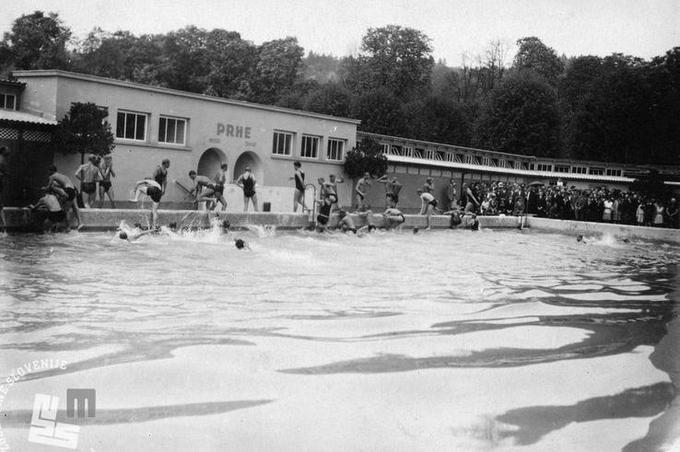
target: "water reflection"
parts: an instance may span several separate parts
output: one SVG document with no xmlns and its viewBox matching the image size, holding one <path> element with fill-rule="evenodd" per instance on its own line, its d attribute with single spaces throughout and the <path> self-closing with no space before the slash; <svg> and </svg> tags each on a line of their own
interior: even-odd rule
<svg viewBox="0 0 680 452">
<path fill-rule="evenodd" d="M 69 360 L 68 373 L 161 359 L 177 359 L 176 349 L 205 345 L 224 345 L 225 354 L 244 346 L 257 351 L 263 342 L 281 344 L 276 350 L 285 355 L 290 347 L 321 344 L 342 347 L 342 358 L 328 352 L 268 369 L 274 378 L 290 378 L 305 382 L 317 376 L 349 374 L 364 378 L 430 369 L 529 369 L 535 365 L 627 354 L 642 346 L 654 347 L 650 365 L 669 374 L 671 383 L 663 381 L 596 397 L 586 391 L 576 404 L 515 406 L 502 413 L 488 413 L 490 428 L 497 430 L 498 440 L 512 440 L 518 445 L 529 445 L 573 422 L 657 416 L 645 437 L 628 445 L 629 450 L 655 449 L 679 432 L 677 388 L 680 375 L 677 248 L 645 244 L 576 246 L 572 240 L 561 236 L 487 232 L 478 234 L 447 233 L 373 236 L 365 238 L 249 235 L 253 251 L 245 254 L 234 250 L 232 238 L 209 234 L 122 243 L 105 234 L 71 234 L 67 236 L 9 236 L 0 241 L 0 350 L 35 353 L 95 350 L 87 359 Z M 177 405 L 167 413 L 212 414 L 265 403 L 276 404 L 275 398 L 257 396 L 238 401 Z M 104 406 L 101 423 L 138 422 L 152 418 L 155 409 L 105 410 Z M 537 328 L 554 332 L 556 345 L 537 341 L 525 348 L 494 338 L 519 336 Z M 452 339 L 476 337 L 474 333 L 488 333 L 488 342 L 459 354 L 449 346 Z M 53 377 L 62 370 L 29 374 L 24 381 Z M 434 351 L 418 348 L 426 339 L 439 347 Z M 582 332 L 568 341 L 562 339 L 565 330 Z M 11 416 L 25 420 L 28 412 L 16 411 Z M 395 352 L 390 345 L 400 343 L 407 351 Z M 407 377 L 418 380 L 420 373 L 413 372 Z"/>
</svg>

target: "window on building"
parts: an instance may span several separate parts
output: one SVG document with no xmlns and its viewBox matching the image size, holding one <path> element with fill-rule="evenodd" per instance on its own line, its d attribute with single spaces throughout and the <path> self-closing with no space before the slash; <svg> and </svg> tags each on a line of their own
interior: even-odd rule
<svg viewBox="0 0 680 452">
<path fill-rule="evenodd" d="M 119 111 L 117 115 L 116 137 L 119 138 L 142 141 L 146 141 L 146 131 L 147 115 L 138 113 Z"/>
<path fill-rule="evenodd" d="M 594 175 L 603 175 L 604 173 L 604 169 L 602 168 L 591 167 L 589 170 L 589 174 Z"/>
<path fill-rule="evenodd" d="M 551 172 L 552 170 L 552 165 L 550 164 L 544 164 L 538 163 L 536 166 L 537 171 L 542 171 Z"/>
<path fill-rule="evenodd" d="M 272 154 L 277 155 L 289 156 L 292 154 L 292 150 L 293 140 L 294 134 L 290 132 L 278 131 L 274 131 L 273 141 L 273 145 Z"/>
<path fill-rule="evenodd" d="M 302 138 L 301 157 L 318 159 L 319 137 L 315 136 L 303 135 Z"/>
<path fill-rule="evenodd" d="M 568 173 L 570 169 L 571 168 L 567 165 L 555 165 L 555 167 L 554 171 L 560 173 Z"/>
<path fill-rule="evenodd" d="M 344 154 L 345 140 L 338 139 L 332 138 L 328 138 L 327 159 L 330 160 L 335 160 L 340 161 L 344 159 Z"/>
<path fill-rule="evenodd" d="M 622 171 L 619 169 L 607 169 L 606 171 L 606 175 L 609 176 L 621 176 Z"/>
<path fill-rule="evenodd" d="M 15 95 L 9 94 L 0 94 L 0 108 L 14 110 L 16 109 L 16 99 Z"/>
<path fill-rule="evenodd" d="M 580 174 L 587 174 L 587 167 L 583 167 L 575 166 L 571 168 L 571 172 L 573 173 Z"/>
<path fill-rule="evenodd" d="M 161 116 L 159 119 L 158 142 L 163 143 L 182 145 L 185 145 L 186 120 L 183 119 Z"/>
</svg>

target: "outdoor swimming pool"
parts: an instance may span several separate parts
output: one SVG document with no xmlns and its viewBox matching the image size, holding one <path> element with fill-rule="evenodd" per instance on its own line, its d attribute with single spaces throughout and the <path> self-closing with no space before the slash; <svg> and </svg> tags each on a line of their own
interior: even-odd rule
<svg viewBox="0 0 680 452">
<path fill-rule="evenodd" d="M 672 386 L 680 384 L 680 325 L 676 316 L 680 299 L 679 246 L 656 243 L 622 243 L 607 237 L 579 245 L 573 237 L 516 230 L 448 231 L 376 234 L 365 237 L 287 233 L 258 229 L 226 238 L 217 231 L 200 231 L 178 236 L 148 236 L 130 244 L 109 233 L 0 236 L 0 374 L 4 377 L 27 362 L 47 358 L 67 360 L 67 368 L 30 373 L 11 387 L 4 400 L 0 425 L 11 450 L 48 450 L 27 440 L 35 393 L 64 395 L 67 388 L 96 388 L 96 417 L 63 421 L 81 424 L 78 450 L 552 450 L 654 450 L 680 436 L 680 408 Z M 253 250 L 239 252 L 233 245 L 234 236 L 246 238 Z"/>
</svg>

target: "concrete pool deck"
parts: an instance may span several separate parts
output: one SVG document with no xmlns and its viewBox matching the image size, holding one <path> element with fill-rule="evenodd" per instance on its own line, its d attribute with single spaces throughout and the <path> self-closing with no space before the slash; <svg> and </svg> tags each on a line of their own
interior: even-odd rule
<svg viewBox="0 0 680 452">
<path fill-rule="evenodd" d="M 673 229 L 565 220 L 558 220 L 534 217 L 500 216 L 479 216 L 480 227 L 495 229 L 513 229 L 521 226 L 541 231 L 561 233 L 571 235 L 581 234 L 587 236 L 607 234 L 622 239 L 656 240 L 673 243 L 680 243 L 680 230 Z M 306 214 L 285 212 L 218 212 L 220 219 L 228 219 L 233 229 L 244 228 L 250 225 L 273 226 L 282 230 L 294 230 L 304 228 L 310 224 L 310 216 Z M 130 225 L 138 224 L 147 225 L 151 222 L 151 211 L 147 209 L 81 209 L 80 213 L 83 224 L 82 231 L 98 231 L 115 230 L 123 220 Z M 210 226 L 210 217 L 206 211 L 190 210 L 158 210 L 159 222 L 164 225 L 175 223 L 182 227 L 205 228 Z M 26 231 L 30 226 L 30 210 L 25 208 L 4 208 L 8 231 Z M 426 223 L 425 216 L 406 214 L 405 228 L 424 228 Z M 445 229 L 449 227 L 449 216 L 436 215 L 431 217 L 431 225 L 433 229 Z M 350 215 L 358 226 L 365 225 L 365 220 L 354 214 Z M 381 225 L 383 220 L 382 215 L 374 215 L 374 224 Z M 331 218 L 331 225 L 336 223 L 337 217 Z"/>
</svg>

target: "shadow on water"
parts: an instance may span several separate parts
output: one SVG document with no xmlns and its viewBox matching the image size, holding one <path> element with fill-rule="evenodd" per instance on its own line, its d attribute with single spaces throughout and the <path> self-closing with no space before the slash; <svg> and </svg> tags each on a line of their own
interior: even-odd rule
<svg viewBox="0 0 680 452">
<path fill-rule="evenodd" d="M 473 352 L 464 356 L 413 357 L 405 355 L 386 354 L 365 358 L 334 362 L 319 366 L 279 370 L 284 373 L 317 375 L 322 374 L 400 372 L 438 368 L 481 368 L 514 367 L 573 359 L 583 359 L 627 353 L 642 345 L 653 346 L 655 351 L 650 355 L 651 364 L 669 375 L 671 383 L 662 382 L 649 386 L 629 389 L 618 394 L 587 399 L 570 406 L 533 406 L 515 409 L 499 415 L 492 421 L 495 429 L 500 430 L 499 438 L 513 438 L 518 445 L 534 444 L 547 434 L 574 422 L 587 422 L 596 420 L 659 416 L 652 421 L 645 437 L 632 442 L 624 448 L 625 452 L 664 450 L 674 441 L 680 441 L 680 401 L 677 396 L 680 389 L 680 321 L 678 303 L 680 299 L 680 276 L 677 265 L 671 265 L 668 272 L 659 271 L 656 275 L 645 276 L 637 275 L 634 280 L 649 288 L 642 291 L 636 290 L 630 300 L 579 300 L 556 294 L 554 290 L 544 289 L 553 295 L 539 299 L 543 303 L 564 307 L 590 307 L 635 310 L 636 312 L 616 312 L 604 314 L 547 315 L 511 317 L 516 321 L 510 324 L 494 323 L 509 317 L 489 319 L 485 322 L 460 320 L 433 324 L 430 330 L 418 330 L 376 335 L 371 337 L 401 337 L 410 335 L 431 334 L 433 330 L 442 335 L 458 335 L 472 332 L 501 330 L 532 326 L 545 326 L 579 328 L 590 332 L 584 340 L 552 349 L 496 348 Z M 662 300 L 645 300 L 644 296 L 669 295 Z M 631 295 L 631 290 L 612 291 L 607 292 Z M 516 426 L 510 431 L 503 431 L 502 424 Z M 515 290 L 525 290 L 531 287 L 520 287 Z"/>
<path fill-rule="evenodd" d="M 674 393 L 673 386 L 669 383 L 659 383 L 649 386 L 631 389 L 611 396 L 596 397 L 567 406 L 541 406 L 527 407 L 510 410 L 496 417 L 497 422 L 518 427 L 517 431 L 500 429 L 498 435 L 500 439 L 513 438 L 516 445 L 530 445 L 539 441 L 542 437 L 551 432 L 562 428 L 574 422 L 587 422 L 605 419 L 619 419 L 635 417 L 651 417 L 657 415 L 665 410 Z"/>
<path fill-rule="evenodd" d="M 130 423 L 138 423 L 176 417 L 187 417 L 220 414 L 236 410 L 248 408 L 270 403 L 274 400 L 237 400 L 234 401 L 194 403 L 178 405 L 155 406 L 124 409 L 97 409 L 94 417 L 84 417 L 66 418 L 63 410 L 58 413 L 57 420 L 79 425 L 104 425 Z M 3 426 L 18 427 L 27 427 L 31 426 L 32 410 L 16 410 L 3 412 Z"/>
</svg>

